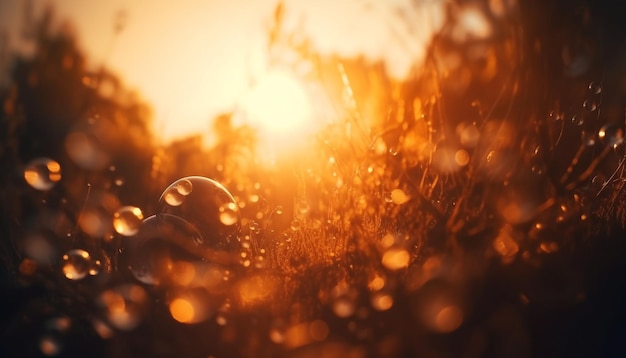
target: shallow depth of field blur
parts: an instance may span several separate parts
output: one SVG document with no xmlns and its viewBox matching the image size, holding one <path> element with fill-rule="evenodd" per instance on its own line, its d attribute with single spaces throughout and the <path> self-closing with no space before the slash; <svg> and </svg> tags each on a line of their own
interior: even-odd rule
<svg viewBox="0 0 626 358">
<path fill-rule="evenodd" d="M 626 355 L 626 143 L 626 30 L 612 1 L 416 0 L 154 2 L 50 2 L 7 0 L 0 3 L 0 230 L 0 356 L 7 357 L 614 357 Z"/>
</svg>

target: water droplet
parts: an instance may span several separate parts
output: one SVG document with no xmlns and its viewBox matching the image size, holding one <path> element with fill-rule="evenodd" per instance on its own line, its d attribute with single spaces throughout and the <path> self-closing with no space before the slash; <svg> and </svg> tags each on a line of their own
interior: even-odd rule
<svg viewBox="0 0 626 358">
<path fill-rule="evenodd" d="M 624 142 L 624 130 L 621 125 L 615 122 L 610 122 L 603 125 L 598 132 L 598 136 L 601 142 L 605 145 L 613 147 L 617 147 Z"/>
<path fill-rule="evenodd" d="M 602 91 L 602 87 L 601 83 L 595 82 L 591 82 L 588 87 L 590 93 L 595 94 L 600 94 Z"/>
<path fill-rule="evenodd" d="M 167 204 L 171 206 L 178 206 L 182 204 L 185 199 L 185 197 L 191 193 L 193 189 L 193 185 L 190 180 L 186 179 L 180 179 L 169 186 L 162 194 L 161 199 Z"/>
<path fill-rule="evenodd" d="M 93 260 L 91 256 L 87 251 L 80 249 L 75 249 L 67 252 L 62 258 L 63 262 L 62 271 L 66 278 L 73 280 L 78 280 L 82 279 L 88 275 L 96 275 L 99 271 L 99 261 Z"/>
<path fill-rule="evenodd" d="M 583 102 L 583 108 L 588 111 L 595 111 L 598 107 L 597 103 L 594 100 L 588 99 Z"/>
<path fill-rule="evenodd" d="M 165 189 L 159 201 L 158 212 L 178 216 L 193 226 L 200 235 L 198 239 L 202 240 L 202 244 L 213 249 L 231 251 L 237 248 L 237 237 L 240 227 L 240 212 L 233 196 L 222 184 L 209 178 L 198 176 L 191 176 L 177 180 Z"/>
<path fill-rule="evenodd" d="M 582 126 L 584 123 L 584 117 L 581 115 L 573 115 L 571 119 L 571 122 L 576 125 L 578 126 Z"/>
<path fill-rule="evenodd" d="M 135 235 L 138 231 L 144 218 L 141 209 L 137 207 L 133 206 L 124 206 L 117 210 L 113 215 L 113 226 L 116 232 L 124 236 L 131 236 Z"/>
<path fill-rule="evenodd" d="M 555 121 L 562 121 L 564 117 L 562 113 L 555 111 L 551 111 L 549 114 L 549 118 L 550 118 Z"/>
<path fill-rule="evenodd" d="M 49 158 L 35 158 L 27 164 L 24 171 L 24 178 L 29 185 L 35 189 L 45 191 L 51 189 L 55 184 L 61 180 L 61 168 L 59 163 Z"/>
<path fill-rule="evenodd" d="M 278 205 L 275 209 L 274 213 L 275 212 L 278 215 L 282 215 L 284 211 L 282 206 L 280 205 Z"/>
<path fill-rule="evenodd" d="M 148 295 L 143 287 L 135 284 L 123 284 L 104 291 L 97 297 L 97 303 L 102 310 L 107 321 L 113 326 L 118 329 L 128 331 L 133 329 L 138 326 L 147 311 L 148 301 Z"/>
</svg>

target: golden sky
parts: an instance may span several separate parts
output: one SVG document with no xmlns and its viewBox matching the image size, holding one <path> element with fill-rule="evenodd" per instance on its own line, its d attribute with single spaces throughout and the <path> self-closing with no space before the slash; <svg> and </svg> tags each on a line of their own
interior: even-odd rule
<svg viewBox="0 0 626 358">
<path fill-rule="evenodd" d="M 233 109 L 251 91 L 249 79 L 261 77 L 267 65 L 266 52 L 267 30 L 272 23 L 272 16 L 278 0 L 98 0 L 91 1 L 71 0 L 56 0 L 44 1 L 33 0 L 35 15 L 48 3 L 54 6 L 58 18 L 70 21 L 78 34 L 80 47 L 88 54 L 90 62 L 94 67 L 104 64 L 122 77 L 127 85 L 137 90 L 153 106 L 156 126 L 155 133 L 165 141 L 190 133 L 207 131 L 213 117 L 221 112 Z M 384 60 L 390 75 L 400 78 L 407 74 L 412 64 L 421 62 L 426 45 L 435 30 L 440 27 L 443 20 L 443 0 L 339 0 L 285 0 L 285 31 L 303 31 L 311 40 L 317 51 L 324 54 L 337 54 L 348 57 L 360 55 L 372 60 Z M 19 27 L 23 14 L 24 0 L 0 0 L 0 31 L 8 32 L 11 47 L 18 42 Z M 126 16 L 125 26 L 119 36 L 114 37 L 114 21 L 121 10 Z"/>
</svg>

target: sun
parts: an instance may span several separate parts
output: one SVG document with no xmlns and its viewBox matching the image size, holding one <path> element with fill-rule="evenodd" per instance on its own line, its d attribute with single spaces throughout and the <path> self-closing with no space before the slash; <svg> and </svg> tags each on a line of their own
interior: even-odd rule
<svg viewBox="0 0 626 358">
<path fill-rule="evenodd" d="M 310 134 L 316 128 L 310 99 L 303 84 L 287 72 L 281 71 L 267 71 L 252 88 L 245 103 L 245 110 L 247 122 L 258 131 L 262 140 L 272 142 L 276 145 L 291 144 L 297 141 L 299 137 Z"/>
</svg>

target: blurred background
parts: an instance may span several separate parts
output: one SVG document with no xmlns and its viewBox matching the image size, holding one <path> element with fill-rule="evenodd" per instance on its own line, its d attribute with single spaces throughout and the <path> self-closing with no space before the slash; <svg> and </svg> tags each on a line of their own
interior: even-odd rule
<svg viewBox="0 0 626 358">
<path fill-rule="evenodd" d="M 622 357 L 626 352 L 625 233 L 626 29 L 612 1 L 423 0 L 277 1 L 69 1 L 0 0 L 0 153 L 1 207 L 0 356 L 13 357 L 413 357 Z"/>
</svg>

